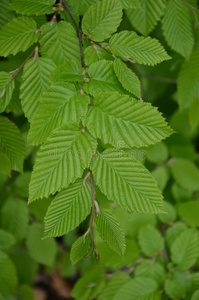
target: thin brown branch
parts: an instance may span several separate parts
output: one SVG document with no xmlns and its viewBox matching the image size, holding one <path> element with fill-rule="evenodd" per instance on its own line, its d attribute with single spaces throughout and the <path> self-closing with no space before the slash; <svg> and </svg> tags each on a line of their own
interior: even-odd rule
<svg viewBox="0 0 199 300">
<path fill-rule="evenodd" d="M 173 84 L 177 84 L 177 81 L 174 79 L 173 79 L 162 77 L 152 75 L 140 74 L 141 76 L 146 78 L 159 81 Z"/>
<path fill-rule="evenodd" d="M 83 50 L 82 39 L 82 32 L 77 23 L 70 9 L 65 0 L 60 0 L 61 4 L 62 3 L 64 7 L 67 11 L 70 17 L 76 28 L 78 36 L 79 41 L 80 53 L 81 59 L 81 63 L 83 68 L 85 67 L 84 58 Z"/>
<path fill-rule="evenodd" d="M 199 26 L 198 21 L 196 14 L 196 11 L 199 10 L 191 5 L 186 0 L 182 0 L 186 6 L 187 5 L 189 7 L 193 15 L 195 22 L 195 30 L 197 30 L 198 26 Z"/>
<path fill-rule="evenodd" d="M 197 10 L 198 9 L 189 4 L 186 0 L 181 0 L 193 11 Z"/>
<path fill-rule="evenodd" d="M 92 229 L 94 217 L 95 209 L 95 200 L 96 202 L 94 187 L 92 172 L 90 170 L 90 181 L 91 185 L 92 201 L 92 209 L 90 222 L 89 227 L 89 231 L 91 239 L 92 247 L 93 247 L 93 251 L 94 251 L 96 247 L 94 241 Z"/>
<path fill-rule="evenodd" d="M 110 54 L 110 55 L 115 57 L 113 53 L 109 51 L 106 47 L 97 42 L 92 40 L 88 35 L 84 34 L 84 37 L 90 41 L 92 45 L 96 45 L 103 49 L 105 51 Z"/>
<path fill-rule="evenodd" d="M 35 52 L 36 48 L 37 49 L 39 45 L 39 43 L 34 49 L 28 56 L 24 61 L 19 67 L 20 68 L 18 68 L 13 72 L 12 77 L 8 83 L 7 83 L 5 87 L 2 88 L 2 91 L 4 91 L 3 94 L 3 96 L 5 92 L 8 87 L 15 78 L 19 72 L 24 66 L 26 63 L 31 57 Z"/>
</svg>

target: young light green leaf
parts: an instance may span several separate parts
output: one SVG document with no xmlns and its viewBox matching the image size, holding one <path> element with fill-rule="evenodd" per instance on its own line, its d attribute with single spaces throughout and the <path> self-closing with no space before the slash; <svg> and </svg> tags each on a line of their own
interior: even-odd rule
<svg viewBox="0 0 199 300">
<path fill-rule="evenodd" d="M 119 224 L 112 214 L 108 210 L 104 210 L 100 209 L 100 212 L 98 216 L 95 216 L 95 221 L 97 228 L 98 231 L 100 235 L 111 248 L 119 254 L 122 255 L 125 253 L 125 237 L 123 232 Z"/>
<path fill-rule="evenodd" d="M 163 223 L 167 223 L 168 224 L 174 222 L 176 220 L 176 216 L 177 214 L 174 206 L 170 203 L 166 201 L 164 201 L 165 210 L 167 211 L 167 214 L 159 214 L 158 216 L 159 220 Z"/>
<path fill-rule="evenodd" d="M 126 10 L 127 15 L 130 21 L 135 28 L 142 34 L 146 36 L 152 31 L 162 15 L 165 7 L 165 1 L 163 0 L 140 0 L 139 2 L 140 6 L 135 9 Z"/>
<path fill-rule="evenodd" d="M 120 0 L 121 3 L 123 8 L 125 9 L 136 8 L 141 8 L 140 1 L 141 0 Z"/>
<path fill-rule="evenodd" d="M 180 236 L 175 240 L 171 247 L 171 257 L 173 262 L 178 265 L 178 267 L 182 270 L 186 270 L 193 266 L 196 262 L 198 258 L 199 255 L 198 250 L 199 244 L 199 240 L 198 233 L 196 229 L 187 229 L 186 231 L 182 232 Z"/>
<path fill-rule="evenodd" d="M 179 282 L 175 280 L 167 279 L 165 282 L 165 290 L 167 295 L 173 300 L 184 299 L 185 295 L 185 291 L 183 287 Z"/>
<path fill-rule="evenodd" d="M 53 132 L 44 145 L 38 150 L 35 166 L 32 175 L 29 190 L 29 203 L 39 198 L 46 197 L 64 188 L 67 188 L 69 184 L 75 182 L 77 178 L 81 177 L 85 168 L 89 166 L 92 155 L 94 154 L 97 146 L 97 142 L 88 132 L 84 132 L 75 124 L 69 123 L 61 127 Z"/>
<path fill-rule="evenodd" d="M 51 83 L 50 75 L 56 66 L 52 60 L 48 58 L 42 58 L 38 57 L 37 59 L 31 59 L 26 63 L 23 71 L 22 82 L 20 86 L 20 96 L 23 110 L 26 116 L 30 122 L 34 119 L 38 110 L 39 102 L 39 98 L 43 91 L 49 87 Z"/>
<path fill-rule="evenodd" d="M 112 33 L 114 33 L 119 25 L 121 21 L 122 15 L 122 8 L 121 4 L 119 0 L 101 0 L 103 1 L 98 1 L 89 8 L 85 14 L 82 21 L 82 29 L 84 33 L 85 34 L 89 35 L 89 37 L 95 41 L 99 42 L 104 40 L 110 37 Z"/>
<path fill-rule="evenodd" d="M 54 239 L 48 239 L 42 240 L 43 233 L 43 229 L 39 223 L 35 223 L 31 225 L 30 224 L 27 235 L 26 244 L 29 254 L 36 262 L 52 267 L 54 263 L 56 255 L 57 249 L 56 244 Z"/>
<path fill-rule="evenodd" d="M 8 231 L 13 234 L 18 241 L 22 240 L 25 237 L 27 229 L 28 223 L 28 209 L 26 204 L 23 200 L 19 199 L 9 198 L 11 199 L 7 199 L 5 203 L 3 204 L 1 212 L 1 219 L 0 223 L 2 228 Z"/>
<path fill-rule="evenodd" d="M 164 282 L 166 277 L 166 273 L 164 267 L 158 262 L 153 262 L 152 264 L 151 260 L 144 260 L 136 267 L 135 272 L 135 276 L 138 277 L 138 276 L 141 277 L 149 278 L 149 277 L 159 284 L 162 285 Z"/>
<path fill-rule="evenodd" d="M 1 270 L 0 275 L 0 291 L 3 295 L 7 296 L 15 293 L 15 290 L 17 286 L 17 277 L 16 270 L 12 262 L 8 256 L 4 252 L 0 251 L 0 269 L 4 271 L 2 272 Z"/>
<path fill-rule="evenodd" d="M 72 246 L 70 256 L 71 261 L 74 266 L 78 261 L 79 261 L 85 257 L 88 253 L 90 248 L 91 248 L 91 242 L 90 235 L 86 235 L 84 238 L 84 236 L 80 236 Z"/>
<path fill-rule="evenodd" d="M 12 75 L 6 72 L 0 72 L 0 112 L 3 112 L 6 108 L 8 104 L 9 104 L 12 97 L 13 91 L 15 87 L 15 82 L 13 79 L 11 82 L 10 81 L 12 79 Z M 6 86 L 9 82 L 10 82 L 11 83 L 6 87 Z"/>
<path fill-rule="evenodd" d="M 74 1 L 73 0 L 69 0 L 73 6 L 77 7 L 79 14 L 80 15 L 84 15 L 86 11 L 87 11 L 89 7 L 98 1 L 99 0 L 76 0 L 74 4 Z"/>
<path fill-rule="evenodd" d="M 31 144 L 38 145 L 44 142 L 49 137 L 53 130 L 54 130 L 62 125 L 72 122 L 76 123 L 78 125 L 80 118 L 86 114 L 87 109 L 90 99 L 88 95 L 81 95 L 80 92 L 77 92 L 74 85 L 69 83 L 58 83 L 51 85 L 51 87 L 44 92 L 40 99 L 40 106 L 37 114 L 31 125 L 30 130 L 28 136 L 28 143 Z"/>
<path fill-rule="evenodd" d="M 36 23 L 32 18 L 26 17 L 19 17 L 12 20 L 7 24 L 0 30 L 0 56 L 2 56 L 6 57 L 11 54 L 15 55 L 20 51 L 24 51 L 28 49 L 31 45 L 37 41 L 38 37 L 38 35 L 36 31 Z"/>
<path fill-rule="evenodd" d="M 189 57 L 192 51 L 194 43 L 194 39 L 192 19 L 192 13 L 188 5 L 182 1 L 176 1 L 170 0 L 167 5 L 167 6 L 162 22 L 163 33 L 167 41 L 171 48 L 185 57 Z"/>
<path fill-rule="evenodd" d="M 44 24 L 41 28 L 41 36 L 40 40 L 41 48 L 40 46 L 41 53 L 50 58 L 58 65 L 63 63 L 68 60 L 74 59 L 75 60 L 80 60 L 79 42 L 74 29 L 71 24 L 63 21 L 56 23 L 55 21 L 51 26 L 51 23 Z"/>
<path fill-rule="evenodd" d="M 94 106 L 90 107 L 84 121 L 84 125 L 86 126 L 93 136 L 100 139 L 104 142 L 112 145 L 117 148 L 124 148 L 141 147 L 150 145 L 160 141 L 168 136 L 172 133 L 172 129 L 169 127 L 164 119 L 155 107 L 151 106 L 151 104 L 136 100 L 125 95 L 121 95 L 116 92 L 108 92 L 97 95 L 94 99 Z"/>
<path fill-rule="evenodd" d="M 153 163 L 158 163 L 156 164 L 164 163 L 168 158 L 168 149 L 165 143 L 164 142 L 160 142 L 150 146 L 146 149 L 146 156 L 149 161 Z"/>
<path fill-rule="evenodd" d="M 66 189 L 57 194 L 57 195 L 51 203 L 46 214 L 45 219 L 45 224 L 44 237 L 54 237 L 61 236 L 76 228 L 80 223 L 84 221 L 89 214 L 91 210 L 92 205 L 92 201 L 91 188 L 88 182 L 84 185 L 82 179 L 78 179 L 75 183 L 71 185 Z"/>
<path fill-rule="evenodd" d="M 154 65 L 166 60 L 170 59 L 170 56 L 166 52 L 161 44 L 155 39 L 148 37 L 147 38 L 139 36 L 134 32 L 128 31 L 123 31 L 113 35 L 109 42 L 110 50 L 113 54 L 118 55 L 138 63 L 148 65 Z"/>
<path fill-rule="evenodd" d="M 0 249 L 6 249 L 6 250 L 11 247 L 16 243 L 16 239 L 15 239 L 14 235 L 13 235 L 9 232 L 5 230 L 1 229 L 0 230 Z"/>
<path fill-rule="evenodd" d="M 114 300 L 119 300 L 123 299 L 128 300 L 134 299 L 145 300 L 153 300 L 158 299 L 156 293 L 158 287 L 156 282 L 153 280 L 149 278 L 142 277 L 138 277 L 130 280 L 122 286 L 121 287 L 118 291 L 113 299 Z"/>
<path fill-rule="evenodd" d="M 181 233 L 185 231 L 187 228 L 187 227 L 184 223 L 180 222 L 176 222 L 178 223 L 174 223 L 173 227 L 168 228 L 166 232 L 166 242 L 169 247 L 171 247 L 171 246 L 176 239 L 177 238 L 179 237 Z"/>
<path fill-rule="evenodd" d="M 84 51 L 84 55 L 86 66 L 89 66 L 94 63 L 101 60 L 113 60 L 113 58 L 110 54 L 100 47 L 94 44 L 91 45 L 93 46 L 88 46 Z"/>
<path fill-rule="evenodd" d="M 168 167 L 164 165 L 161 165 L 159 166 L 152 171 L 151 173 L 153 177 L 157 182 L 158 186 L 161 191 L 165 191 L 164 190 L 167 184 L 170 177 L 170 173 Z"/>
<path fill-rule="evenodd" d="M 171 168 L 172 174 L 174 178 L 177 182 L 179 184 L 184 188 L 188 189 L 186 190 L 194 191 L 199 190 L 199 170 L 196 165 L 192 162 L 188 160 L 178 158 L 172 163 Z"/>
<path fill-rule="evenodd" d="M 13 124 L 10 120 L 3 116 L 0 116 L 0 146 L 5 154 L 9 157 L 11 163 L 12 169 L 13 169 L 17 171 L 22 172 L 23 168 L 23 162 L 25 154 L 25 144 L 23 139 L 19 130 L 14 123 Z"/>
<path fill-rule="evenodd" d="M 199 124 L 199 117 L 198 119 L 199 113 L 199 98 L 195 98 L 191 103 L 189 110 L 189 117 L 190 123 L 193 128 L 196 128 Z"/>
<path fill-rule="evenodd" d="M 97 155 L 95 160 L 92 162 L 91 167 L 96 183 L 104 194 L 112 201 L 117 203 L 124 208 L 132 212 L 157 213 L 164 212 L 162 196 L 157 186 L 157 184 L 149 172 L 140 162 L 136 161 L 134 157 L 123 151 L 118 151 L 114 149 L 109 149 L 100 154 Z"/>
<path fill-rule="evenodd" d="M 74 81 L 83 82 L 84 79 L 82 74 L 83 72 L 83 70 L 79 61 L 75 60 L 69 60 L 68 62 L 67 60 L 64 64 L 60 65 L 52 72 L 51 77 L 54 82 L 68 82 L 66 81 L 72 82 Z"/>
<path fill-rule="evenodd" d="M 11 0 L 10 6 L 18 13 L 25 15 L 31 16 L 32 15 L 36 15 L 51 14 L 53 13 L 52 6 L 55 2 L 55 0 Z"/>
<path fill-rule="evenodd" d="M 147 256 L 152 257 L 156 255 L 162 251 L 164 247 L 164 242 L 163 238 L 158 230 L 152 226 L 151 225 L 147 225 L 142 227 L 139 232 L 139 242 L 142 252 Z"/>
<path fill-rule="evenodd" d="M 199 227 L 199 201 L 193 200 L 194 201 L 183 202 L 178 205 L 177 210 L 178 208 L 178 213 L 180 217 L 188 226 L 195 227 Z"/>
<path fill-rule="evenodd" d="M 114 63 L 113 64 L 114 70 L 120 82 L 125 89 L 140 99 L 141 97 L 141 89 L 140 82 L 138 78 L 133 71 L 126 66 L 120 59 L 115 59 Z"/>
<path fill-rule="evenodd" d="M 97 62 L 96 62 L 91 65 L 88 70 L 88 74 L 90 78 L 88 83 L 84 84 L 84 90 L 88 93 L 94 96 L 102 92 L 111 92 L 117 91 L 121 93 L 121 94 L 125 94 L 127 93 L 122 87 L 119 81 L 118 80 L 113 68 L 113 62 L 111 61 L 102 60 Z"/>
<path fill-rule="evenodd" d="M 177 99 L 180 107 L 181 109 L 185 109 L 189 107 L 192 101 L 196 98 L 198 98 L 199 90 L 199 49 L 195 49 L 192 53 L 188 61 L 185 61 L 179 74 L 178 81 L 178 95 Z"/>
</svg>

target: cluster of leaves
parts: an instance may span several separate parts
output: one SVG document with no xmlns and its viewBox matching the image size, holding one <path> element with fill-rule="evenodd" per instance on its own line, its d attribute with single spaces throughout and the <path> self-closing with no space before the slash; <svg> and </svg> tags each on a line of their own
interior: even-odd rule
<svg viewBox="0 0 199 300">
<path fill-rule="evenodd" d="M 5 273 L 0 273 L 0 297 L 12 300 L 15 294 L 22 299 L 33 299 L 33 293 L 30 287 L 40 264 L 48 266 L 47 273 L 58 267 L 61 276 L 72 277 L 79 272 L 83 275 L 74 288 L 72 294 L 75 299 L 151 299 L 197 299 L 199 287 L 198 259 L 199 255 L 198 208 L 199 173 L 195 143 L 198 132 L 199 90 L 199 52 L 197 46 L 198 13 L 196 0 L 169 0 L 95 0 L 61 1 L 57 3 L 53 0 L 3 0 L 0 4 L 4 17 L 0 14 L 0 56 L 4 57 L 0 75 L 0 166 L 2 195 L 0 205 L 0 269 L 6 269 Z M 177 133 L 170 137 L 173 132 L 157 108 L 150 103 L 154 101 L 171 120 L 172 127 Z M 54 238 L 68 234 L 62 240 L 66 252 L 60 250 Z M 93 251 L 100 260 L 102 266 L 93 271 L 94 263 Z M 12 178 L 8 179 L 12 170 L 22 173 L 25 158 L 25 171 L 21 176 L 13 172 Z M 28 208 L 25 203 L 28 197 L 31 204 Z M 160 20 L 163 25 L 155 27 Z M 46 225 L 42 228 L 43 217 Z M 177 95 L 175 87 L 177 77 Z M 140 213 L 152 213 L 147 216 Z"/>
</svg>

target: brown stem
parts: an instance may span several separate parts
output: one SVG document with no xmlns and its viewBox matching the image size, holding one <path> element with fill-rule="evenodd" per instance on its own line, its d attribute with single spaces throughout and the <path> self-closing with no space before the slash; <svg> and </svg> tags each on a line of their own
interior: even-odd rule
<svg viewBox="0 0 199 300">
<path fill-rule="evenodd" d="M 90 170 L 90 181 L 91 185 L 92 199 L 93 199 L 92 202 L 92 209 L 90 222 L 89 227 L 89 231 L 91 239 L 93 250 L 94 250 L 96 246 L 95 245 L 93 235 L 92 229 L 94 217 L 95 209 L 95 200 L 96 202 L 94 187 L 92 172 Z"/>
<path fill-rule="evenodd" d="M 197 27 L 199 24 L 198 25 L 198 20 L 195 12 L 198 10 L 198 9 L 189 4 L 186 0 L 182 0 L 190 9 L 193 15 L 195 22 L 195 29 L 197 29 Z"/>
<path fill-rule="evenodd" d="M 79 44 L 80 50 L 81 62 L 83 68 L 85 66 L 84 61 L 83 47 L 82 44 L 82 32 L 77 23 L 70 9 L 65 0 L 60 0 L 60 3 L 61 1 L 64 7 L 67 11 L 75 26 L 76 27 L 79 40 Z"/>
<path fill-rule="evenodd" d="M 19 67 L 19 68 L 14 71 L 12 77 L 9 82 L 8 82 L 4 88 L 1 89 L 5 91 L 6 91 L 6 90 L 11 83 L 15 78 L 19 72 L 24 66 L 26 63 L 31 57 L 35 52 L 35 49 L 38 48 L 39 45 L 37 45 L 34 49 L 28 56 L 24 61 Z"/>
<path fill-rule="evenodd" d="M 189 4 L 186 0 L 181 0 L 193 11 L 197 10 L 198 9 Z"/>
<path fill-rule="evenodd" d="M 91 43 L 92 44 L 94 44 L 98 46 L 104 50 L 112 56 L 114 56 L 115 57 L 113 53 L 112 53 L 105 47 L 99 43 L 95 41 L 92 40 L 88 35 L 84 34 L 84 37 L 88 39 Z"/>
</svg>

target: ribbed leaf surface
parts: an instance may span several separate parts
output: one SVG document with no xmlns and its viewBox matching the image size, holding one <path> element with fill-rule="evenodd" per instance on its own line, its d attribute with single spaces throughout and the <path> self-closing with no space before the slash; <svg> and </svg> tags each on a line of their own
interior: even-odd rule
<svg viewBox="0 0 199 300">
<path fill-rule="evenodd" d="M 56 256 L 57 249 L 56 244 L 54 239 L 48 239 L 42 240 L 43 234 L 43 229 L 39 223 L 35 223 L 31 225 L 30 224 L 27 234 L 26 244 L 29 254 L 36 262 L 52 267 L 54 263 Z"/>
<path fill-rule="evenodd" d="M 155 296 L 157 288 L 157 283 L 153 280 L 149 278 L 144 278 L 141 277 L 130 280 L 120 288 L 113 299 L 114 300 L 119 300 L 123 299 L 128 300 L 132 300 L 136 299 L 143 300 L 156 300 Z"/>
<path fill-rule="evenodd" d="M 6 174 L 10 176 L 11 170 L 12 168 L 10 160 L 8 156 L 1 150 L 0 151 L 0 173 Z"/>
<path fill-rule="evenodd" d="M 23 168 L 23 162 L 25 154 L 25 144 L 20 132 L 16 126 L 16 125 L 6 118 L 7 117 L 0 116 L 0 147 L 2 147 L 5 154 L 7 154 L 10 160 L 12 168 L 13 169 L 17 171 L 22 172 Z"/>
<path fill-rule="evenodd" d="M 4 295 L 6 296 L 11 294 L 15 294 L 15 290 L 17 285 L 17 276 L 15 268 L 12 262 L 8 256 L 4 252 L 0 251 L 0 271 L 1 269 L 0 276 L 0 292 Z"/>
<path fill-rule="evenodd" d="M 164 267 L 161 263 L 157 262 L 153 262 L 152 264 L 150 259 L 146 259 L 148 260 L 144 260 L 136 267 L 135 272 L 135 276 L 138 277 L 142 277 L 154 279 L 157 283 L 161 285 L 164 283 L 166 276 L 166 272 Z"/>
<path fill-rule="evenodd" d="M 85 14 L 83 18 L 82 25 L 83 32 L 91 37 L 93 40 L 98 41 L 102 41 L 110 37 L 112 33 L 114 33 L 119 25 L 121 21 L 122 15 L 122 8 L 121 4 L 119 0 L 101 0 L 103 1 L 98 1 L 89 8 Z"/>
<path fill-rule="evenodd" d="M 119 81 L 118 80 L 113 68 L 113 62 L 111 61 L 102 60 L 97 62 L 96 62 L 91 65 L 88 70 L 88 74 L 90 78 L 89 83 L 84 84 L 84 90 L 88 93 L 95 96 L 96 95 L 102 92 L 115 91 L 117 91 L 121 93 L 127 93 L 122 87 Z"/>
<path fill-rule="evenodd" d="M 15 11 L 14 13 L 9 5 L 9 0 L 1 0 L 0 3 L 0 28 L 4 26 L 4 25 L 12 20 L 15 16 Z"/>
<path fill-rule="evenodd" d="M 140 162 L 136 161 L 134 157 L 122 151 L 117 151 L 113 149 L 105 150 L 102 154 L 97 155 L 95 161 L 93 161 L 91 167 L 93 171 L 95 181 L 102 191 L 108 198 L 110 200 L 117 203 L 124 208 L 132 212 L 159 213 L 164 211 L 162 196 L 157 186 L 157 184 L 149 172 Z"/>
<path fill-rule="evenodd" d="M 7 72 L 0 72 L 0 112 L 3 112 L 9 103 L 11 99 L 13 92 L 13 91 L 15 87 L 15 81 L 13 80 L 5 90 L 5 87 L 9 82 L 12 78 L 12 75 Z"/>
<path fill-rule="evenodd" d="M 194 43 L 194 38 L 192 21 L 192 17 L 190 8 L 182 1 L 176 1 L 170 0 L 167 6 L 162 22 L 163 26 L 162 27 L 165 38 L 172 49 L 179 53 L 185 57 L 189 57 L 192 51 Z"/>
<path fill-rule="evenodd" d="M 123 8 L 127 9 L 134 8 L 141 8 L 140 1 L 141 0 L 120 0 L 121 3 Z"/>
<path fill-rule="evenodd" d="M 199 239 L 197 230 L 193 229 L 187 229 L 186 231 L 182 232 L 180 236 L 175 240 L 171 247 L 171 253 L 172 261 L 177 264 L 180 268 L 182 270 L 186 270 L 193 266 L 196 262 L 198 258 L 199 254 L 198 251 L 199 243 Z"/>
<path fill-rule="evenodd" d="M 65 82 L 70 81 L 68 82 L 74 81 L 83 82 L 83 74 L 82 76 L 83 70 L 80 62 L 75 60 L 68 60 L 70 61 L 66 61 L 64 64 L 60 65 L 52 72 L 51 77 L 54 82 Z"/>
<path fill-rule="evenodd" d="M 146 36 L 151 32 L 157 23 L 159 21 L 165 7 L 165 1 L 163 0 L 140 0 L 140 9 L 139 7 L 135 9 L 129 10 L 126 11 L 128 17 L 133 26 L 142 34 Z"/>
<path fill-rule="evenodd" d="M 92 156 L 95 152 L 97 144 L 96 140 L 87 132 L 83 133 L 77 125 L 73 124 L 68 124 L 57 130 L 52 134 L 38 152 L 34 169 L 32 175 L 29 190 L 29 202 L 44 197 L 48 197 L 49 195 L 61 190 L 62 188 L 66 188 L 69 184 L 74 182 L 78 178 L 82 176 L 84 169 L 88 167 Z"/>
<path fill-rule="evenodd" d="M 125 252 L 125 237 L 123 232 L 119 224 L 112 214 L 107 210 L 102 210 L 101 208 L 99 215 L 95 217 L 95 222 L 97 226 L 97 229 L 100 235 L 105 241 L 109 246 L 111 248 L 116 252 L 119 254 L 123 255 Z"/>
<path fill-rule="evenodd" d="M 77 240 L 72 246 L 70 256 L 71 261 L 73 265 L 75 264 L 82 259 L 87 255 L 91 246 L 91 242 L 90 235 L 86 235 L 86 237 L 82 236 L 80 236 Z"/>
<path fill-rule="evenodd" d="M 195 49 L 197 50 L 194 50 L 188 61 L 185 61 L 180 72 L 178 79 L 178 102 L 179 104 L 181 109 L 184 109 L 189 107 L 192 101 L 196 98 L 198 98 L 199 92 L 199 49 Z"/>
<path fill-rule="evenodd" d="M 73 122 L 78 124 L 81 117 L 86 114 L 87 107 L 90 100 L 88 95 L 81 95 L 80 92 L 77 92 L 74 85 L 67 83 L 60 83 L 58 84 L 54 84 L 47 90 L 44 93 L 41 97 L 39 110 L 36 116 L 31 125 L 28 138 L 28 143 L 37 145 L 43 143 L 52 132 L 56 128 L 69 122 Z"/>
<path fill-rule="evenodd" d="M 166 294 L 171 298 L 169 299 L 184 299 L 185 295 L 185 290 L 184 288 L 179 281 L 175 280 L 167 279 L 165 282 L 165 286 L 164 286 Z"/>
<path fill-rule="evenodd" d="M 94 98 L 94 106 L 90 107 L 84 121 L 85 125 L 94 136 L 101 139 L 105 143 L 111 144 L 117 148 L 126 148 L 147 146 L 160 141 L 170 135 L 172 131 L 156 108 L 151 106 L 151 104 L 136 100 L 127 96 L 116 93 L 110 93 L 102 93 Z"/>
<path fill-rule="evenodd" d="M 25 15 L 36 15 L 51 14 L 53 13 L 52 9 L 52 5 L 57 1 L 54 0 L 11 0 L 10 6 L 18 13 Z"/>
<path fill-rule="evenodd" d="M 84 55 L 86 66 L 89 66 L 94 63 L 101 60 L 113 60 L 113 59 L 112 55 L 105 51 L 100 47 L 96 45 L 92 46 L 90 46 L 86 47 L 85 52 L 84 50 Z"/>
<path fill-rule="evenodd" d="M 155 39 L 148 37 L 147 38 L 139 36 L 134 32 L 123 31 L 114 35 L 109 41 L 110 47 L 111 52 L 116 55 L 120 55 L 128 58 L 135 62 L 142 64 L 150 65 L 154 65 L 163 61 L 171 58 L 165 51 L 162 45 Z"/>
<path fill-rule="evenodd" d="M 31 59 L 26 63 L 23 72 L 22 83 L 20 87 L 20 96 L 23 110 L 26 116 L 30 122 L 34 119 L 36 114 L 38 110 L 39 102 L 39 98 L 43 91 L 49 87 L 51 83 L 50 75 L 53 70 L 56 66 L 52 60 L 48 58 L 40 58 L 40 57 L 35 60 Z"/>
<path fill-rule="evenodd" d="M 22 240 L 25 237 L 27 229 L 28 223 L 28 209 L 26 204 L 23 200 L 19 199 L 9 198 L 11 199 L 7 199 L 2 208 L 1 213 L 1 219 L 0 223 L 2 228 L 8 231 L 14 235 L 18 241 Z"/>
<path fill-rule="evenodd" d="M 28 49 L 33 43 L 37 41 L 38 37 L 38 35 L 36 32 L 36 23 L 32 18 L 26 17 L 19 17 L 11 21 L 2 28 L 0 32 L 0 56 L 2 56 L 6 57 L 11 54 L 15 55 L 16 54 L 20 51 L 24 51 Z"/>
<path fill-rule="evenodd" d="M 63 63 L 68 60 L 73 59 L 80 60 L 80 56 L 79 43 L 76 33 L 71 24 L 63 21 L 56 23 L 56 22 L 51 25 L 50 23 L 44 24 L 41 28 L 41 35 L 40 42 L 41 46 L 40 50 L 45 56 L 49 57 L 58 65 Z"/>
<path fill-rule="evenodd" d="M 126 66 L 120 59 L 115 59 L 114 64 L 113 62 L 114 70 L 120 82 L 125 89 L 136 96 L 136 97 L 140 99 L 141 97 L 141 89 L 140 82 L 138 78 L 133 71 Z"/>
<path fill-rule="evenodd" d="M 48 209 L 47 213 L 45 217 L 45 226 L 44 237 L 54 237 L 61 236 L 69 232 L 79 226 L 82 221 L 84 221 L 91 211 L 92 204 L 91 185 L 87 182 L 85 186 L 82 179 L 78 179 L 75 183 L 71 185 L 66 189 L 65 189 L 58 194 L 51 203 Z"/>
</svg>

